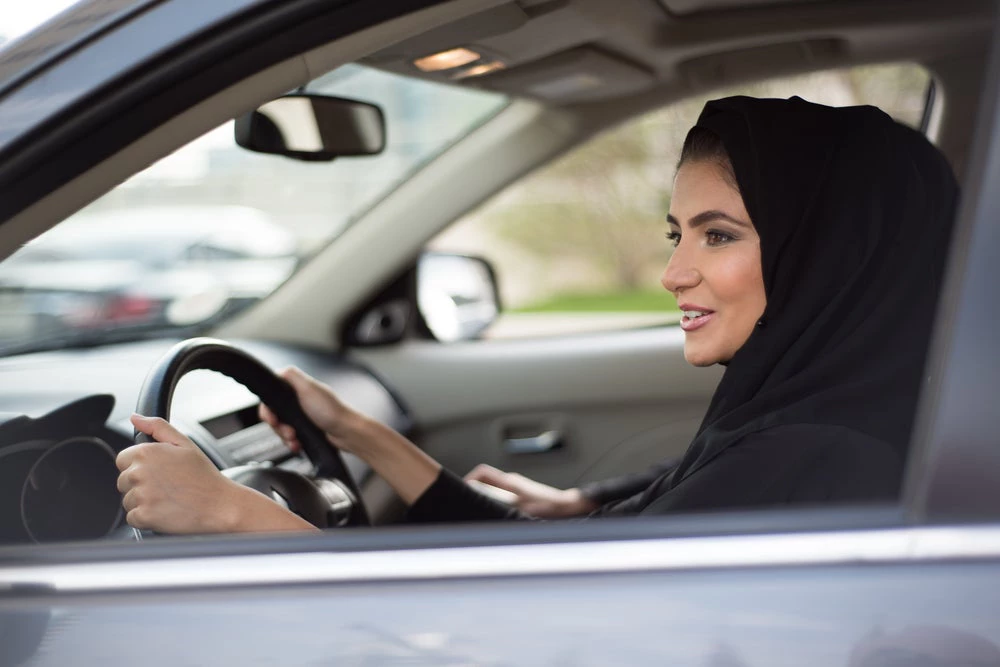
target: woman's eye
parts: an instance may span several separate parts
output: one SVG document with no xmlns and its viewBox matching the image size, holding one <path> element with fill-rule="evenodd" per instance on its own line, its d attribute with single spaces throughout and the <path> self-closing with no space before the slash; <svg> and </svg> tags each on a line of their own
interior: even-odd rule
<svg viewBox="0 0 1000 667">
<path fill-rule="evenodd" d="M 665 235 L 666 239 L 670 242 L 672 246 L 676 248 L 679 243 L 681 239 L 681 234 L 677 232 L 667 232 Z"/>
<path fill-rule="evenodd" d="M 722 245 L 731 241 L 734 240 L 734 237 L 723 232 L 713 231 L 708 231 L 706 234 L 707 245 L 714 246 Z"/>
</svg>

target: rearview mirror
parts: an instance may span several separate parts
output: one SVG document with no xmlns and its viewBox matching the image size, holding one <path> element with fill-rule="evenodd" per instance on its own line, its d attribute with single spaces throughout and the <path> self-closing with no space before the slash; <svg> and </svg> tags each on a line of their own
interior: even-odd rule
<svg viewBox="0 0 1000 667">
<path fill-rule="evenodd" d="M 235 140 L 238 145 L 249 150 L 262 153 L 280 155 L 304 161 L 330 161 L 337 157 L 373 155 L 380 153 L 385 147 L 385 124 L 382 110 L 375 105 L 350 99 L 303 93 L 287 95 L 267 103 L 256 110 L 235 119 Z"/>
</svg>

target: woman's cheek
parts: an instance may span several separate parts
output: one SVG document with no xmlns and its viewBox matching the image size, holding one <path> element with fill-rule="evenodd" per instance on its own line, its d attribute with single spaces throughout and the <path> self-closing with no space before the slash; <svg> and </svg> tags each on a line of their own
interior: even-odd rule
<svg viewBox="0 0 1000 667">
<path fill-rule="evenodd" d="M 724 252 L 712 258 L 713 290 L 721 301 L 727 304 L 737 303 L 749 294 L 753 276 L 752 266 L 746 253 L 732 252 L 733 248 L 729 253 Z"/>
<path fill-rule="evenodd" d="M 764 290 L 758 245 L 749 243 L 730 256 L 727 261 L 717 268 L 717 294 L 730 311 L 730 324 L 742 329 L 748 329 L 747 335 L 763 312 L 765 301 Z"/>
</svg>

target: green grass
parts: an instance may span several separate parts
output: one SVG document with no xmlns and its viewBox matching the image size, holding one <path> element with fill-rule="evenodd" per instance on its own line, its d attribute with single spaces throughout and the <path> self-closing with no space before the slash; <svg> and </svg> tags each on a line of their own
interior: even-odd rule
<svg viewBox="0 0 1000 667">
<path fill-rule="evenodd" d="M 665 291 L 633 291 L 631 292 L 567 294 L 559 295 L 549 300 L 512 310 L 511 312 L 531 313 L 584 312 L 590 313 L 607 312 L 677 312 L 675 299 Z"/>
</svg>

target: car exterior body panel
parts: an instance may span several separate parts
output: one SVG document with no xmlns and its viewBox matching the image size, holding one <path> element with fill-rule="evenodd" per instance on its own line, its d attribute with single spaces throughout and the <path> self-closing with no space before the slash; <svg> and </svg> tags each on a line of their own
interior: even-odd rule
<svg viewBox="0 0 1000 667">
<path fill-rule="evenodd" d="M 1000 596 L 983 582 L 1000 576 L 1000 535 L 995 528 L 966 527 L 962 530 L 919 529 L 583 543 L 225 557 L 74 566 L 38 565 L 7 569 L 9 592 L 0 609 L 9 626 L 21 628 L 22 650 L 40 665 L 66 664 L 81 654 L 110 665 L 240 664 L 379 664 L 768 665 L 907 665 L 925 657 L 924 638 L 940 649 L 939 665 L 997 664 L 970 661 L 969 654 L 1000 659 Z M 888 651 L 897 662 L 878 662 L 875 656 Z"/>
</svg>

